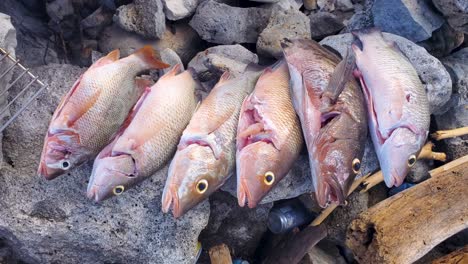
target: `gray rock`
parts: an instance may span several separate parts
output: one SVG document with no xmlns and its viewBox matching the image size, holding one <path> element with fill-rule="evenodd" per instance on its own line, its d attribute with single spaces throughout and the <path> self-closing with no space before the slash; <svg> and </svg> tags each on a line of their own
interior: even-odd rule
<svg viewBox="0 0 468 264">
<path fill-rule="evenodd" d="M 23 6 L 20 1 L 14 0 L 2 0 L 0 3 L 0 12 L 7 14 L 11 17 L 12 23 L 16 30 L 16 38 L 17 42 L 16 51 L 16 57 L 21 60 L 22 64 L 27 67 L 32 67 L 42 65 L 49 63 L 60 63 L 59 57 L 54 45 L 50 39 L 50 31 L 46 22 L 43 21 L 40 13 L 33 12 Z"/>
<path fill-rule="evenodd" d="M 165 69 L 160 70 L 160 75 L 162 75 L 166 73 L 175 65 L 180 64 L 182 65 L 181 69 L 183 72 L 184 68 L 184 67 L 180 58 L 177 54 L 176 52 L 169 48 L 163 49 L 160 53 L 161 60 L 170 65 L 172 66 Z"/>
<path fill-rule="evenodd" d="M 174 220 L 170 214 L 161 214 L 161 195 L 167 171 L 167 167 L 158 172 L 150 179 L 120 197 L 108 200 L 100 204 L 96 204 L 85 197 L 87 181 L 91 171 L 91 163 L 86 164 L 53 181 L 46 181 L 36 176 L 36 172 L 44 138 L 51 116 L 60 99 L 70 88 L 76 79 L 85 69 L 59 63 L 33 69 L 50 87 L 39 99 L 34 101 L 30 108 L 6 130 L 4 141 L 4 151 L 8 164 L 4 164 L 0 172 L 0 240 L 14 250 L 20 260 L 26 263 L 193 263 L 195 258 L 198 235 L 208 222 L 209 210 L 207 201 L 200 205 L 179 220 Z"/>
<path fill-rule="evenodd" d="M 448 73 L 440 61 L 428 53 L 425 49 L 402 37 L 388 33 L 383 33 L 385 39 L 389 41 L 395 41 L 399 48 L 410 61 L 416 70 L 425 88 L 429 101 L 431 114 L 440 114 L 447 110 L 444 106 L 450 98 L 452 91 L 452 82 Z M 349 33 L 327 37 L 319 43 L 331 47 L 339 52 L 340 52 L 342 56 L 353 40 L 353 36 Z"/>
<path fill-rule="evenodd" d="M 454 49 L 458 48 L 462 44 L 464 40 L 464 36 L 463 32 L 459 32 L 454 30 L 448 23 L 444 23 L 440 28 L 433 32 L 432 37 L 418 44 L 425 48 L 426 50 L 434 56 L 439 58 L 445 56 L 449 55 Z"/>
<path fill-rule="evenodd" d="M 366 28 L 373 27 L 373 18 L 371 10 L 372 5 L 371 4 L 372 0 L 367 0 L 364 5 L 356 4 L 354 6 L 354 13 L 349 20 L 345 21 L 344 22 L 344 23 L 346 27 L 340 32 L 343 33 L 349 33 L 352 31 L 361 29 Z"/>
<path fill-rule="evenodd" d="M 59 21 L 63 20 L 66 16 L 69 16 L 74 14 L 73 1 L 71 0 L 54 0 L 52 1 L 47 1 L 46 3 L 46 7 L 47 13 L 52 20 Z"/>
<path fill-rule="evenodd" d="M 353 2 L 350 0 L 337 0 L 336 5 L 337 10 L 345 12 L 353 10 L 354 8 Z"/>
<path fill-rule="evenodd" d="M 113 14 L 109 11 L 101 7 L 97 9 L 97 10 L 87 17 L 80 22 L 82 28 L 86 34 L 95 39 L 97 39 L 104 28 L 112 23 L 112 18 Z"/>
<path fill-rule="evenodd" d="M 468 2 L 465 0 L 431 0 L 436 7 L 444 16 L 448 22 L 455 30 L 465 32 L 463 33 L 468 34 Z"/>
<path fill-rule="evenodd" d="M 357 174 L 357 178 L 364 176 L 368 174 L 371 174 L 379 170 L 380 166 L 378 158 L 375 152 L 374 146 L 370 137 L 369 135 L 368 137 L 365 144 L 365 145 L 363 157 L 361 161 L 361 169 L 358 175 Z"/>
<path fill-rule="evenodd" d="M 246 8 L 233 7 L 211 0 L 207 0 L 199 5 L 195 14 L 189 24 L 197 31 L 201 38 L 209 42 L 221 44 L 248 43 L 256 43 L 259 34 L 267 25 L 270 15 L 271 10 L 264 8 L 254 8 L 256 7 Z"/>
<path fill-rule="evenodd" d="M 121 56 L 126 56 L 145 45 L 152 45 L 156 50 L 160 51 L 169 48 L 176 52 L 184 63 L 188 63 L 203 46 L 202 41 L 195 31 L 189 26 L 183 23 L 176 23 L 167 28 L 162 38 L 159 40 L 146 39 L 137 34 L 125 31 L 114 25 L 106 28 L 101 35 L 99 42 L 99 48 L 102 52 L 107 53 L 118 48 L 121 52 Z"/>
<path fill-rule="evenodd" d="M 312 179 L 310 173 L 308 158 L 306 155 L 301 155 L 297 161 L 294 164 L 290 171 L 268 194 L 261 200 L 260 204 L 267 204 L 275 201 L 293 198 L 301 195 L 307 193 L 311 193 L 313 190 Z M 237 193 L 236 189 L 237 187 L 236 178 L 235 174 L 228 179 L 228 181 L 220 188 L 225 191 L 226 191 L 232 195 L 232 196 L 237 197 Z"/>
<path fill-rule="evenodd" d="M 430 38 L 433 31 L 439 28 L 443 23 L 443 18 L 434 10 L 432 8 L 429 0 L 375 0 L 372 9 L 374 20 L 374 24 L 379 27 L 384 31 L 402 36 L 413 41 L 421 41 Z"/>
<path fill-rule="evenodd" d="M 258 37 L 256 48 L 257 46 L 257 52 L 261 55 L 278 58 L 282 58 L 282 49 L 280 43 L 284 38 L 294 39 L 297 38 L 304 38 L 309 39 L 311 35 L 311 26 L 308 17 L 298 10 L 291 9 L 288 11 L 279 11 L 273 12 L 267 26 Z"/>
<path fill-rule="evenodd" d="M 466 106 L 468 105 L 468 48 L 464 48 L 449 56 L 442 59 L 443 62 L 450 74 L 453 84 L 453 94 L 450 100 L 446 105 L 447 112 L 442 115 L 436 115 L 435 119 L 438 129 L 443 130 L 448 130 L 468 126 L 468 110 Z M 465 155 L 468 153 L 468 136 L 465 136 L 448 139 L 444 139 L 447 154 L 449 161 Z"/>
<path fill-rule="evenodd" d="M 322 39 L 327 36 L 335 34 L 344 28 L 344 24 L 334 15 L 330 13 L 326 12 L 316 12 L 318 13 L 313 13 L 309 15 L 310 21 L 311 35 L 312 39 L 316 39 L 317 40 Z"/>
<path fill-rule="evenodd" d="M 11 17 L 0 12 L 0 46 L 8 52 L 9 52 L 11 56 L 15 57 L 15 49 L 17 44 L 16 35 L 16 31 L 11 22 Z M 5 91 L 6 88 L 11 79 L 11 73 L 4 75 L 0 80 L 0 91 Z M 13 64 L 10 60 L 2 60 L 0 63 L 0 75 Z M 0 109 L 4 109 L 7 104 L 7 98 L 8 94 L 4 94 L 0 99 Z M 3 157 L 2 144 L 1 140 L 3 135 L 0 132 L 0 163 L 4 162 L 3 161 Z M 1 121 L 7 116 L 0 114 L 0 125 L 5 124 Z"/>
<path fill-rule="evenodd" d="M 195 11 L 198 5 L 200 0 L 163 0 L 165 9 L 164 9 L 166 16 L 169 20 L 178 20 L 189 16 L 193 14 Z"/>
<path fill-rule="evenodd" d="M 245 67 L 250 63 L 258 63 L 258 56 L 242 46 L 238 44 L 236 45 L 221 45 L 212 47 L 200 52 L 189 62 L 188 67 L 194 69 L 198 76 L 199 80 L 204 82 L 219 78 L 224 71 L 228 70 L 234 74 L 238 74 L 244 71 Z"/>
<path fill-rule="evenodd" d="M 271 12 L 278 11 L 286 11 L 291 9 L 298 10 L 302 7 L 303 3 L 302 0 L 280 0 L 275 3 L 266 4 L 261 6 L 260 7 L 271 10 Z"/>
<path fill-rule="evenodd" d="M 419 183 L 429 178 L 430 176 L 428 172 L 432 169 L 429 163 L 431 161 L 423 160 L 418 160 L 411 169 L 405 179 L 406 182 L 415 183 Z"/>
<path fill-rule="evenodd" d="M 320 10 L 326 12 L 331 12 L 335 10 L 335 8 L 336 0 L 317 0 L 317 4 Z"/>
<path fill-rule="evenodd" d="M 118 8 L 115 16 L 114 14 L 114 20 L 119 26 L 128 31 L 134 32 L 148 38 L 162 38 L 165 31 L 165 21 L 164 8 L 161 0 L 134 0 L 136 1 L 132 4 L 125 5 Z"/>
<path fill-rule="evenodd" d="M 216 192 L 210 198 L 210 204 L 211 212 L 209 222 L 205 230 L 202 231 L 200 237 L 203 247 L 207 250 L 212 247 L 221 243 L 225 243 L 236 258 L 240 258 L 247 260 L 251 263 L 255 263 L 251 259 L 255 252 L 263 235 L 267 230 L 267 222 L 268 214 L 273 204 L 271 203 L 258 206 L 254 209 L 238 207 L 237 200 L 228 194 L 223 192 Z"/>
</svg>

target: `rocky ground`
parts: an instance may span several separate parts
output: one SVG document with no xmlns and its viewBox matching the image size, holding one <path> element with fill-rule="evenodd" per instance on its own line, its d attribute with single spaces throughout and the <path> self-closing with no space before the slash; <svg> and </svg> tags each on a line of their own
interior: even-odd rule
<svg viewBox="0 0 468 264">
<path fill-rule="evenodd" d="M 123 57 L 144 45 L 152 45 L 160 54 L 162 59 L 172 65 L 181 62 L 194 69 L 204 87 L 197 92 L 203 98 L 226 69 L 239 75 L 249 63 L 269 64 L 281 57 L 280 41 L 285 38 L 311 38 L 341 54 L 352 41 L 350 31 L 376 25 L 384 31 L 387 39 L 394 41 L 414 66 L 427 92 L 432 116 L 431 131 L 468 126 L 468 39 L 468 5 L 456 0 L 389 1 L 379 0 L 102 0 L 1 0 L 0 5 L 0 47 L 7 49 L 50 86 L 4 134 L 0 143 L 0 263 L 194 263 L 197 255 L 197 241 L 201 242 L 204 250 L 198 262 L 208 263 L 207 249 L 218 243 L 227 243 L 234 258 L 259 263 L 262 247 L 272 235 L 266 225 L 269 211 L 281 200 L 298 197 L 312 211 L 318 211 L 309 195 L 312 189 L 306 153 L 302 154 L 287 177 L 268 195 L 256 209 L 238 208 L 235 196 L 235 178 L 228 181 L 222 190 L 177 221 L 160 211 L 160 201 L 167 168 L 158 172 L 151 178 L 119 199 L 111 199 L 101 204 L 92 203 L 84 197 L 91 164 L 87 164 L 54 181 L 46 182 L 35 176 L 43 138 L 51 116 L 59 100 L 69 89 L 78 76 L 96 59 L 118 47 Z M 388 190 L 380 185 L 368 193 L 351 195 L 347 206 L 338 208 L 325 222 L 329 236 L 304 258 L 303 263 L 347 263 L 353 260 L 343 243 L 347 226 L 358 214 L 388 196 Z M 467 136 L 437 142 L 436 149 L 447 153 L 450 161 L 468 153 Z M 467 243 L 462 233 L 437 247 L 422 260 L 426 262 Z M 415 184 L 428 178 L 428 170 L 439 164 L 419 160 L 406 180 Z M 377 171 L 378 163 L 370 141 L 366 145 L 362 174 Z M 19 73 L 14 72 L 0 79 L 0 90 Z M 0 97 L 0 108 L 4 106 L 8 98 Z M 12 93 L 19 90 L 21 83 L 13 87 Z M 154 79 L 163 72 L 151 72 Z M 20 105 L 14 104 L 11 110 L 16 110 Z"/>
</svg>

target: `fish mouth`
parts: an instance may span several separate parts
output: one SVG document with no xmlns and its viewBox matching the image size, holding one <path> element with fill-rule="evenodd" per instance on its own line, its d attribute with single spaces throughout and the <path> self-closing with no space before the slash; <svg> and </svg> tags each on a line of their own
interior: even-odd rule
<svg viewBox="0 0 468 264">
<path fill-rule="evenodd" d="M 172 211 L 174 218 L 178 218 L 184 214 L 183 210 L 181 210 L 180 206 L 179 199 L 176 188 L 175 186 L 170 186 L 167 192 L 163 193 L 162 206 L 162 211 L 167 214 L 172 207 Z"/>
<path fill-rule="evenodd" d="M 100 202 L 101 200 L 99 196 L 99 187 L 101 187 L 97 185 L 93 185 L 88 189 L 87 193 L 87 197 L 90 199 L 95 201 L 96 202 Z"/>
<path fill-rule="evenodd" d="M 39 166 L 37 174 L 38 174 L 38 176 L 43 178 L 47 180 L 52 180 L 64 173 L 64 170 L 60 169 L 51 168 L 46 165 L 46 164 L 41 162 Z"/>
<path fill-rule="evenodd" d="M 397 187 L 401 185 L 403 183 L 404 179 L 404 178 L 399 176 L 395 168 L 391 169 L 390 178 L 384 178 L 385 180 L 386 185 L 389 189 L 390 188 L 394 186 Z"/>
<path fill-rule="evenodd" d="M 332 179 L 324 182 L 323 191 L 317 193 L 317 201 L 320 207 L 325 208 L 329 206 L 327 205 L 333 204 L 337 204 L 341 205 L 345 204 L 345 199 L 346 195 L 345 192 L 338 182 L 336 178 L 337 177 L 332 177 Z"/>
<path fill-rule="evenodd" d="M 255 208 L 258 202 L 255 202 L 253 199 L 249 189 L 248 190 L 247 185 L 245 181 L 241 181 L 240 185 L 237 192 L 238 202 L 238 203 L 240 207 L 244 207 L 246 205 L 250 208 Z"/>
</svg>

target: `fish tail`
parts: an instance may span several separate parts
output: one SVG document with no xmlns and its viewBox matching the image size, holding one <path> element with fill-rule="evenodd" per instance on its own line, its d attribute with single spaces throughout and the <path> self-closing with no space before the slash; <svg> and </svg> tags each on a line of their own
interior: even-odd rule
<svg viewBox="0 0 468 264">
<path fill-rule="evenodd" d="M 154 69 L 159 69 L 168 68 L 170 65 L 163 62 L 159 59 L 157 58 L 158 56 L 154 49 L 149 45 L 147 45 L 142 48 L 138 50 L 133 54 L 141 60 L 146 64 L 147 64 L 149 68 Z"/>
</svg>

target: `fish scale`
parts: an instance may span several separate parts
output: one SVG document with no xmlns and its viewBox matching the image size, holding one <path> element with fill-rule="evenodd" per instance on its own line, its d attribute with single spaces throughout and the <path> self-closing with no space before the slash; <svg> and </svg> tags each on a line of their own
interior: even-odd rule
<svg viewBox="0 0 468 264">
<path fill-rule="evenodd" d="M 190 71 L 185 71 L 178 74 L 181 65 L 179 64 L 159 79 L 157 83 L 147 90 L 135 107 L 129 118 L 129 123 L 124 126 L 112 143 L 107 146 L 97 157 L 94 164 L 91 178 L 88 187 L 88 197 L 100 201 L 120 194 L 151 176 L 165 165 L 175 151 L 177 143 L 184 129 L 189 122 L 198 102 L 195 93 L 198 83 L 194 80 Z"/>
<path fill-rule="evenodd" d="M 400 186 L 412 166 L 427 137 L 430 121 L 429 103 L 423 86 L 414 68 L 410 62 L 399 49 L 396 43 L 385 40 L 381 32 L 376 29 L 367 29 L 353 33 L 362 44 L 362 50 L 354 43 L 352 47 L 355 54 L 358 73 L 366 95 L 369 117 L 369 129 L 387 187 Z"/>
<path fill-rule="evenodd" d="M 168 65 L 156 59 L 153 48 L 146 46 L 129 56 L 119 60 L 119 54 L 118 50 L 113 51 L 93 64 L 75 83 L 70 91 L 65 95 L 54 113 L 45 138 L 38 174 L 50 180 L 62 174 L 66 171 L 78 166 L 95 157 L 97 153 L 103 149 L 125 120 L 132 107 L 136 102 L 145 88 L 140 86 L 147 83 L 143 81 L 138 81 L 139 85 L 136 85 L 135 76 L 144 70 L 164 68 Z"/>
<path fill-rule="evenodd" d="M 244 99 L 253 89 L 260 72 L 249 68 L 239 77 L 232 76 L 229 72 L 225 72 L 210 93 L 201 104 L 184 131 L 176 153 L 169 168 L 167 181 L 164 189 L 162 203 L 162 210 L 167 213 L 172 205 L 173 217 L 179 217 L 221 187 L 232 173 L 235 165 L 235 138 L 241 104 Z M 205 182 L 206 189 L 201 193 L 197 191 L 198 182 Z"/>
</svg>

